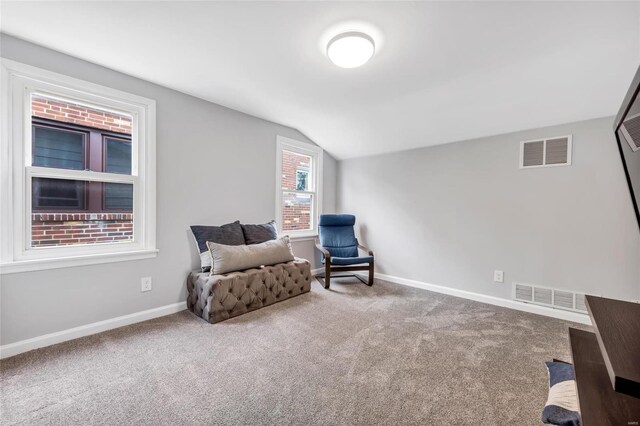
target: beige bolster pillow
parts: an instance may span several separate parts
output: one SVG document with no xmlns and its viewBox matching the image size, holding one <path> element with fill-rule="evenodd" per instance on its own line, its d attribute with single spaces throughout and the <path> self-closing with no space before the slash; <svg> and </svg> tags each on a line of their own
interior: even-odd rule
<svg viewBox="0 0 640 426">
<path fill-rule="evenodd" d="M 235 271 L 240 271 L 265 265 L 271 265 L 293 261 L 294 257 L 288 236 L 284 236 L 278 239 L 267 241 L 259 244 L 231 246 L 210 242 L 206 243 L 211 257 L 212 265 L 210 275 L 222 274 Z"/>
</svg>

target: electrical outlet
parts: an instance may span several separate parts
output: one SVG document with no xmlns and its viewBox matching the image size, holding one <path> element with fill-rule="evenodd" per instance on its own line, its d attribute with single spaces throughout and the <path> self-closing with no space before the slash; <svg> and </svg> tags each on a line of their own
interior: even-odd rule
<svg viewBox="0 0 640 426">
<path fill-rule="evenodd" d="M 494 273 L 494 282 L 501 283 L 505 282 L 504 281 L 504 275 L 503 271 L 495 270 Z"/>
<path fill-rule="evenodd" d="M 150 277 L 145 277 L 141 278 L 141 292 L 145 292 L 153 290 L 152 289 L 152 278 Z"/>
</svg>

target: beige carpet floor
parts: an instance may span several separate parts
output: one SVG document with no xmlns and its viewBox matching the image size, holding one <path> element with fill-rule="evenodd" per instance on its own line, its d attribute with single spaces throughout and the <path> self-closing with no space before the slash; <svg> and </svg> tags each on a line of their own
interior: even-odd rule
<svg viewBox="0 0 640 426">
<path fill-rule="evenodd" d="M 421 425 L 538 425 L 547 390 L 547 374 L 543 362 L 554 357 L 569 359 L 566 322 L 380 281 L 370 288 L 353 279 L 341 279 L 327 292 L 315 281 L 310 293 L 212 326 L 187 311 L 11 357 L 0 362 L 1 424 L 50 425 L 384 425 L 396 424 Z"/>
</svg>

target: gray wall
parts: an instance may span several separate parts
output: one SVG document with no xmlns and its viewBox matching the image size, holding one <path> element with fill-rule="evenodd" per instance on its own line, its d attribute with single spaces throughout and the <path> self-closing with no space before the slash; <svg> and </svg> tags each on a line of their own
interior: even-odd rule
<svg viewBox="0 0 640 426">
<path fill-rule="evenodd" d="M 0 314 L 0 343 L 4 345 L 25 339 L 185 300 L 185 279 L 188 271 L 198 267 L 198 258 L 188 226 L 192 224 L 220 224 L 239 219 L 246 223 L 261 223 L 273 219 L 275 212 L 275 164 L 276 134 L 308 142 L 298 131 L 248 115 L 25 42 L 2 34 L 0 53 L 3 57 L 157 100 L 157 243 L 160 253 L 155 259 L 6 275 L 1 275 Z M 331 213 L 335 208 L 335 159 L 324 154 L 324 210 Z M 314 257 L 312 240 L 293 243 L 296 255 L 310 259 Z M 153 291 L 144 294 L 140 292 L 140 277 L 153 277 Z"/>
<path fill-rule="evenodd" d="M 640 236 L 612 129 L 612 117 L 588 121 L 378 156 L 341 161 L 338 166 L 338 211 L 356 213 L 361 239 L 376 252 L 377 270 L 386 274 L 503 298 L 511 298 L 511 283 L 515 281 L 568 289 L 622 299 L 640 300 Z M 573 133 L 573 166 L 519 170 L 519 141 Z M 500 284 L 492 282 L 494 268 L 505 271 L 505 282 Z"/>
</svg>

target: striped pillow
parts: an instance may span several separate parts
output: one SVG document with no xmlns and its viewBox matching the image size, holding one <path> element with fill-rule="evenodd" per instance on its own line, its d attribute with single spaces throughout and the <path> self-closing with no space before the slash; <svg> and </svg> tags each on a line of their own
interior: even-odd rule
<svg viewBox="0 0 640 426">
<path fill-rule="evenodd" d="M 546 424 L 569 426 L 581 426 L 576 390 L 575 372 L 572 364 L 559 361 L 545 362 L 548 371 L 549 379 L 549 390 L 548 399 L 542 414 L 542 422 Z"/>
</svg>

